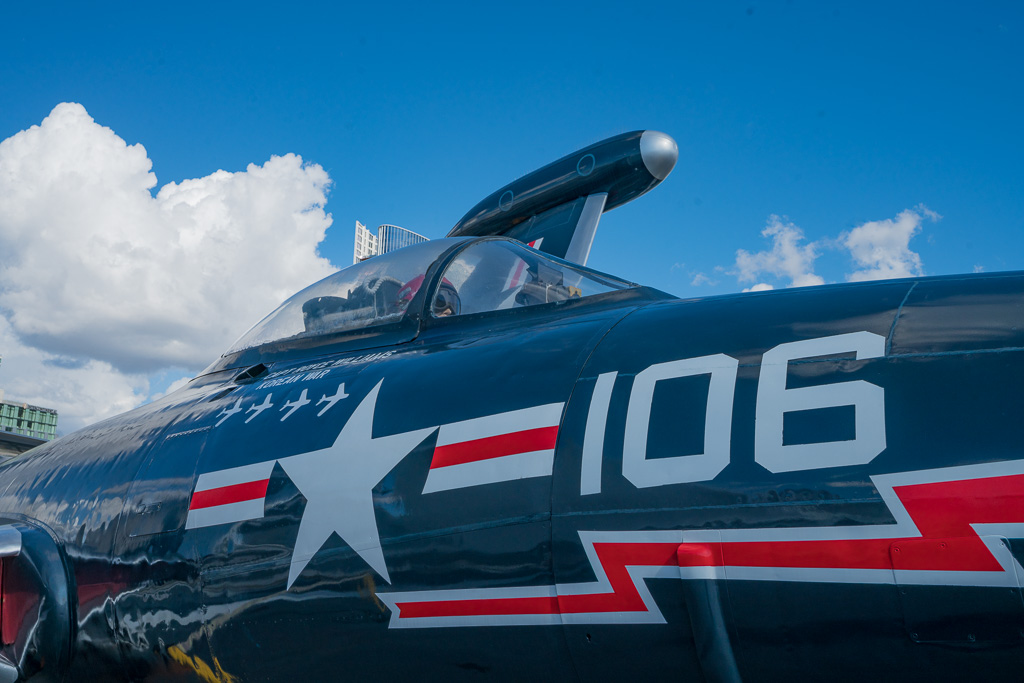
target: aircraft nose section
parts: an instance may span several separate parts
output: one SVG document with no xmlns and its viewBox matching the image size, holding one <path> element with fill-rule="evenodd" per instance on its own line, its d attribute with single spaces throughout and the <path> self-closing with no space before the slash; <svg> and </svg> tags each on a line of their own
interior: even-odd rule
<svg viewBox="0 0 1024 683">
<path fill-rule="evenodd" d="M 652 176 L 659 180 L 664 180 L 673 169 L 678 159 L 678 147 L 676 141 L 671 137 L 658 131 L 648 130 L 641 135 L 640 144 L 641 156 L 645 166 Z"/>
</svg>

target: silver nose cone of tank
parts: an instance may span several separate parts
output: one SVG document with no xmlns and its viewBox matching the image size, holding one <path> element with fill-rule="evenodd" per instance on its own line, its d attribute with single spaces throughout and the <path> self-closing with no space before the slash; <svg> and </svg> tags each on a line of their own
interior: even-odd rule
<svg viewBox="0 0 1024 683">
<path fill-rule="evenodd" d="M 663 133 L 647 129 L 642 135 L 640 141 L 641 156 L 644 164 L 651 175 L 660 181 L 665 179 L 673 169 L 678 159 L 678 146 L 674 139 Z"/>
</svg>

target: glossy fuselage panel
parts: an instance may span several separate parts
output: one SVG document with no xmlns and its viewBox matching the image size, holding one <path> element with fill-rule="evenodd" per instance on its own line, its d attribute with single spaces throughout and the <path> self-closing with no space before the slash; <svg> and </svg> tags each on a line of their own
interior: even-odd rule
<svg viewBox="0 0 1024 683">
<path fill-rule="evenodd" d="M 607 336 L 583 370 L 563 425 L 563 441 L 555 474 L 552 523 L 558 543 L 555 571 L 558 584 L 579 585 L 596 579 L 582 535 L 619 532 L 618 540 L 634 532 L 640 545 L 645 530 L 696 530 L 724 536 L 731 530 L 812 529 L 825 526 L 882 528 L 895 523 L 892 510 L 876 489 L 875 476 L 1020 460 L 1024 400 L 1018 390 L 1024 380 L 1024 278 L 1018 277 L 898 282 L 652 305 L 630 315 Z M 914 676 L 924 670 L 941 679 L 972 678 L 972 668 L 984 662 L 987 677 L 1013 681 L 1024 662 L 1024 611 L 1018 586 L 982 587 L 928 585 L 900 586 L 900 578 L 775 580 L 802 564 L 776 544 L 778 575 L 723 581 L 723 614 L 741 680 L 800 678 L 861 681 L 873 677 Z M 758 461 L 757 402 L 772 399 L 758 394 L 764 354 L 781 343 L 865 332 L 884 338 L 884 354 L 862 360 L 843 353 L 788 362 L 786 390 L 864 381 L 884 390 L 884 450 L 867 463 L 773 471 Z M 728 464 L 710 480 L 637 486 L 624 475 L 624 450 L 630 446 L 626 424 L 635 377 L 652 365 L 719 354 L 737 358 Z M 567 639 L 581 678 L 625 679 L 641 670 L 701 675 L 701 665 L 693 654 L 693 629 L 680 580 L 660 577 L 646 580 L 668 623 L 627 628 L 609 623 L 568 625 Z M 706 375 L 668 379 L 653 393 L 646 459 L 700 458 L 707 412 L 715 409 Z M 602 446 L 599 492 L 581 493 L 585 433 L 600 376 L 615 373 Z M 853 410 L 820 411 L 811 419 L 786 421 L 786 444 L 818 444 L 855 437 Z M 940 634 L 926 644 L 925 629 Z"/>
<path fill-rule="evenodd" d="M 280 680 L 294 672 L 295 654 L 291 647 L 264 648 L 259 659 L 251 656 L 253 643 L 316 642 L 324 646 L 303 671 L 312 678 L 327 678 L 343 668 L 356 679 L 407 672 L 410 662 L 431 661 L 431 668 L 450 681 L 478 677 L 481 671 L 563 676 L 571 676 L 571 663 L 559 630 L 542 629 L 504 640 L 504 647 L 481 647 L 475 638 L 451 640 L 449 632 L 415 633 L 389 628 L 389 611 L 376 594 L 389 586 L 345 540 L 346 530 L 324 538 L 290 587 L 288 583 L 304 514 L 311 502 L 289 477 L 289 459 L 330 447 L 368 394 L 378 387 L 371 438 L 427 430 L 410 452 L 376 484 L 371 483 L 374 517 L 391 584 L 416 591 L 457 586 L 480 588 L 552 583 L 551 476 L 534 476 L 498 484 L 477 484 L 457 478 L 427 490 L 440 425 L 468 422 L 537 406 L 556 406 L 556 419 L 572 393 L 579 370 L 602 336 L 630 309 L 614 302 L 569 313 L 548 309 L 436 321 L 412 343 L 273 365 L 266 377 L 218 396 L 202 418 L 181 439 L 205 438 L 199 468 L 201 472 L 226 471 L 271 461 L 263 517 L 190 529 L 202 576 L 203 602 L 213 662 L 245 680 Z M 321 400 L 341 392 L 348 396 L 332 406 Z M 322 476 L 345 476 L 344 470 L 326 470 Z M 236 405 L 241 412 L 225 415 Z"/>
</svg>

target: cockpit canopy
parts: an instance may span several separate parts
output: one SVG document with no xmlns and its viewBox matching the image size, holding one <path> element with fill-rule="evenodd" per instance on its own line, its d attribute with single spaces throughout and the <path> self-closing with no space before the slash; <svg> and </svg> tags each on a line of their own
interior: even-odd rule
<svg viewBox="0 0 1024 683">
<path fill-rule="evenodd" d="M 401 321 L 412 314 L 435 318 L 474 314 L 570 300 L 626 288 L 631 284 L 540 253 L 518 242 L 502 238 L 453 238 L 428 241 L 372 258 L 344 269 L 310 286 L 291 297 L 239 339 L 225 355 L 268 344 L 357 331 Z M 460 244 L 464 247 L 449 257 L 442 276 L 436 280 L 425 310 L 410 311 L 409 307 L 429 276 L 431 266 L 441 257 Z"/>
<path fill-rule="evenodd" d="M 630 287 L 629 283 L 591 271 L 539 252 L 518 242 L 506 239 L 486 239 L 473 242 L 460 251 L 448 264 L 431 300 L 430 314 L 435 317 L 481 313 L 570 300 Z"/>
<path fill-rule="evenodd" d="M 432 263 L 453 245 L 466 240 L 455 238 L 423 242 L 354 264 L 304 289 L 292 296 L 235 342 L 228 354 L 272 342 L 338 333 L 401 320 Z"/>
</svg>

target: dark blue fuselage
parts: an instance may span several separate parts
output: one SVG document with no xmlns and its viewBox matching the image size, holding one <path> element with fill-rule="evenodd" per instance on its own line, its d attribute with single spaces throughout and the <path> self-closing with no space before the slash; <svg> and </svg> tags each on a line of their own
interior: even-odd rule
<svg viewBox="0 0 1024 683">
<path fill-rule="evenodd" d="M 39 622 L 67 622 L 48 646 L 4 632 L 4 644 L 15 661 L 34 648 L 56 648 L 48 664 L 29 652 L 41 679 L 370 680 L 412 675 L 430 680 L 638 680 L 664 676 L 716 680 L 912 678 L 1018 680 L 1024 659 L 1024 613 L 1019 574 L 1024 544 L 1013 534 L 1023 515 L 1024 274 L 891 281 L 679 301 L 643 287 L 527 308 L 421 321 L 412 331 L 362 336 L 350 346 L 314 347 L 224 363 L 164 399 L 40 447 L 0 470 L 0 517 L 46 536 L 22 556 L 58 567 Z"/>
</svg>

